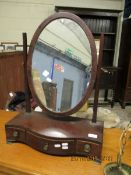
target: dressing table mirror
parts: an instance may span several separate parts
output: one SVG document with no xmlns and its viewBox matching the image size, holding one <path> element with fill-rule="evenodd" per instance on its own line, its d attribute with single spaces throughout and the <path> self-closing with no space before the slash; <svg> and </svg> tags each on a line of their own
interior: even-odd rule
<svg viewBox="0 0 131 175">
<path fill-rule="evenodd" d="M 51 16 L 42 22 L 35 32 L 30 45 L 26 65 L 27 65 L 26 70 L 29 88 L 34 99 L 43 111 L 41 112 L 29 111 L 20 114 L 6 124 L 5 128 L 6 132 L 7 142 L 11 143 L 16 142 L 22 142 L 41 152 L 53 155 L 61 155 L 67 156 L 71 155 L 88 156 L 101 161 L 101 156 L 103 137 L 103 122 L 97 121 L 95 117 L 90 120 L 83 118 L 70 116 L 77 112 L 87 101 L 93 89 L 97 71 L 97 57 L 94 39 L 91 32 L 86 24 L 76 15 L 70 13 L 60 12 L 62 13 L 57 13 Z M 93 110 L 97 111 L 97 104 Z M 25 50 L 28 48 L 24 45 Z"/>
</svg>

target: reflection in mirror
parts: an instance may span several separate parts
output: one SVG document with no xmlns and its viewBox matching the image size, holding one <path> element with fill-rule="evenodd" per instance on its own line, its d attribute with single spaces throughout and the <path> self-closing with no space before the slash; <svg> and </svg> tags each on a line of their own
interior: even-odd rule
<svg viewBox="0 0 131 175">
<path fill-rule="evenodd" d="M 52 111 L 60 112 L 64 112 L 76 106 L 81 100 L 85 94 L 85 90 L 89 84 L 91 73 L 90 75 L 92 61 L 90 45 L 86 35 L 80 26 L 75 22 L 69 19 L 61 18 L 53 21 L 47 25 L 41 33 L 36 43 L 33 54 L 32 65 L 32 70 L 33 82 L 34 88 L 39 99 L 43 105 Z"/>
</svg>

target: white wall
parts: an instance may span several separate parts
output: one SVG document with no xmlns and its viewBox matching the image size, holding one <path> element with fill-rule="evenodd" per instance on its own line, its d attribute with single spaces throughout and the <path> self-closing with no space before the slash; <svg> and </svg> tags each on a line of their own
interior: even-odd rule
<svg viewBox="0 0 131 175">
<path fill-rule="evenodd" d="M 55 1 L 55 5 L 60 6 L 71 7 L 86 8 L 101 9 L 106 9 L 119 10 L 123 10 L 124 4 L 124 0 L 53 0 Z"/>
<path fill-rule="evenodd" d="M 4 42 L 8 41 L 15 42 L 15 41 L 19 43 L 20 44 L 22 44 L 22 32 L 27 32 L 28 36 L 28 40 L 30 43 L 30 39 L 31 39 L 34 32 L 39 24 L 47 17 L 51 14 L 54 13 L 54 9 L 53 0 L 36 0 L 38 1 L 32 0 L 8 0 L 2 1 L 0 0 L 0 25 L 1 23 L 0 32 L 0 42 Z"/>
<path fill-rule="evenodd" d="M 87 65 L 91 65 L 91 56 L 90 45 L 88 40 L 85 34 L 78 24 L 73 21 L 73 23 L 71 20 L 67 19 L 62 19 L 66 22 L 64 23 L 68 23 L 68 26 L 67 26 L 60 22 L 61 21 L 57 19 L 46 26 L 46 28 L 42 32 L 39 37 L 40 40 L 49 44 L 50 46 L 62 51 L 64 53 L 65 53 L 67 49 L 71 49 L 73 55 L 71 56 L 75 56 L 75 59 L 78 59 L 83 63 Z M 80 38 L 83 39 L 83 42 L 80 42 L 80 40 L 75 34 L 74 30 L 76 30 L 79 34 Z M 69 25 L 73 26 L 72 30 L 71 31 Z M 66 33 L 66 38 L 65 36 Z"/>
<path fill-rule="evenodd" d="M 122 12 L 120 13 L 119 14 L 119 15 L 117 23 L 117 31 L 116 40 L 115 49 L 114 60 L 113 65 L 116 66 L 118 65 L 119 53 L 120 44 L 121 38 L 122 26 L 123 16 L 123 12 Z"/>
<path fill-rule="evenodd" d="M 27 32 L 28 36 L 28 42 L 29 44 L 32 37 L 34 32 L 39 24 L 47 17 L 55 12 L 55 6 L 62 6 L 86 8 L 110 9 L 121 10 L 122 10 L 124 6 L 124 0 L 0 0 L 0 42 L 6 42 L 8 41 L 13 42 L 17 42 L 22 45 L 22 32 Z"/>
</svg>

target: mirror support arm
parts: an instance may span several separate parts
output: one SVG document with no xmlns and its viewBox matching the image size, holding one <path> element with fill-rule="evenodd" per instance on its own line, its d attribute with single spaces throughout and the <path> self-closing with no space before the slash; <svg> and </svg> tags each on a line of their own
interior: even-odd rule
<svg viewBox="0 0 131 175">
<path fill-rule="evenodd" d="M 24 84 L 25 88 L 24 86 L 25 90 L 25 94 L 26 108 L 26 112 L 31 112 L 30 96 L 30 92 L 28 83 L 27 72 L 27 34 L 25 33 L 21 34 L 23 35 L 23 52 L 24 66 Z"/>
<path fill-rule="evenodd" d="M 97 111 L 98 105 L 99 91 L 100 80 L 101 74 L 102 60 L 103 56 L 104 42 L 104 34 L 102 33 L 100 37 L 100 44 L 99 55 L 97 67 L 97 74 L 95 88 L 94 100 L 93 111 L 93 115 L 92 122 L 95 123 L 96 123 L 97 119 Z"/>
</svg>

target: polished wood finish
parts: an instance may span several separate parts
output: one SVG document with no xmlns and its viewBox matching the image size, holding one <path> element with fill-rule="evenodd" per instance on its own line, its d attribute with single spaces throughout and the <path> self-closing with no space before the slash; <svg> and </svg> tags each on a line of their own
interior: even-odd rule
<svg viewBox="0 0 131 175">
<path fill-rule="evenodd" d="M 49 114 L 65 116 L 66 115 L 70 115 L 74 113 L 80 109 L 87 101 L 87 100 L 90 96 L 91 92 L 93 88 L 94 82 L 96 77 L 97 65 L 97 58 L 95 42 L 92 34 L 90 30 L 83 20 L 82 20 L 77 16 L 71 13 L 61 12 L 62 13 L 57 13 L 49 17 L 44 21 L 43 21 L 37 29 L 32 39 L 29 50 L 28 57 L 28 61 L 27 65 L 28 75 L 29 85 L 33 96 L 36 101 L 43 110 L 48 112 Z M 65 18 L 73 20 L 75 22 L 82 28 L 85 33 L 90 44 L 92 60 L 92 64 L 91 77 L 89 84 L 86 89 L 85 95 L 83 97 L 79 103 L 73 108 L 67 111 L 59 112 L 51 111 L 42 104 L 38 97 L 36 93 L 33 85 L 32 74 L 32 58 L 35 46 L 37 41 L 40 34 L 48 24 L 54 20 L 59 19 L 61 18 Z"/>
<path fill-rule="evenodd" d="M 100 161 L 101 159 L 101 155 L 103 139 L 103 122 L 98 122 L 92 123 L 90 120 L 67 116 L 63 118 L 59 116 L 55 117 L 50 115 L 43 112 L 32 112 L 30 113 L 26 113 L 18 115 L 13 119 L 7 123 L 6 123 L 5 127 L 6 131 L 7 142 L 11 143 L 16 142 L 21 142 L 26 144 L 42 152 L 54 155 L 72 155 L 91 156 Z"/>
<path fill-rule="evenodd" d="M 4 52 L 0 53 L 0 108 L 3 109 L 5 108 L 6 103 L 8 99 L 9 92 L 12 91 L 24 91 L 24 70 L 23 63 L 24 65 L 23 58 L 23 52 L 20 52 L 16 51 L 18 52 Z"/>
<path fill-rule="evenodd" d="M 0 110 L 0 174 L 5 175 L 37 175 L 56 175 L 60 174 L 65 175 L 78 175 L 76 174 L 83 175 L 87 174 L 92 175 L 104 175 L 103 170 L 104 167 L 107 163 L 116 161 L 117 154 L 119 149 L 119 138 L 122 132 L 122 130 L 116 128 L 110 129 L 104 129 L 104 135 L 102 155 L 102 160 L 103 160 L 101 164 L 96 163 L 96 162 L 84 157 L 73 157 L 71 156 L 69 157 L 53 156 L 41 153 L 33 149 L 26 145 L 20 143 L 8 144 L 6 143 L 5 128 L 5 124 L 10 120 L 14 118 L 18 113 L 14 112 L 8 112 Z M 126 163 L 131 166 L 131 141 L 129 140 L 128 139 L 123 158 L 123 162 Z M 131 132 L 129 132 L 130 136 Z"/>
<path fill-rule="evenodd" d="M 26 112 L 31 112 L 31 105 L 30 100 L 31 98 L 29 86 L 27 75 L 27 34 L 25 33 L 23 33 L 23 53 L 24 67 L 24 80 L 25 94 L 26 108 Z"/>
<path fill-rule="evenodd" d="M 100 81 L 101 75 L 102 61 L 103 55 L 104 41 L 104 34 L 101 34 L 100 41 L 99 57 L 98 59 L 97 72 L 96 80 L 95 89 L 94 100 L 93 111 L 93 115 L 92 122 L 96 122 L 97 120 L 97 115 L 98 101 L 99 95 Z"/>
<path fill-rule="evenodd" d="M 93 88 L 94 83 L 96 76 L 97 66 L 97 62 L 96 49 L 94 39 L 92 34 L 87 26 L 80 18 L 73 14 L 69 13 L 57 13 L 48 18 L 39 26 L 34 35 L 30 45 L 29 50 L 27 64 L 27 71 L 25 67 L 25 78 L 26 92 L 29 93 L 28 86 L 29 82 L 30 89 L 35 100 L 38 104 L 38 105 L 45 111 L 41 113 L 37 112 L 30 112 L 28 105 L 26 111 L 31 113 L 23 113 L 7 123 L 5 127 L 6 131 L 7 142 L 11 143 L 16 142 L 21 142 L 27 144 L 33 148 L 45 153 L 56 155 L 68 155 L 93 156 L 96 160 L 101 161 L 101 157 L 103 138 L 103 122 L 97 121 L 95 115 L 95 122 L 93 119 L 93 122 L 86 119 L 74 118 L 68 115 L 74 113 L 78 111 L 87 100 L 89 97 Z M 60 112 L 56 112 L 51 110 L 43 105 L 36 92 L 34 87 L 32 73 L 32 59 L 35 46 L 39 36 L 48 24 L 52 21 L 61 18 L 66 18 L 71 20 L 75 22 L 82 28 L 85 33 L 90 44 L 91 52 L 92 63 L 91 72 L 91 77 L 85 92 L 80 102 L 73 108 L 66 111 Z M 24 51 L 24 56 L 25 64 L 26 66 L 27 50 L 27 40 L 26 33 L 23 37 Z M 29 98 L 27 98 L 27 106 L 29 103 Z M 97 103 L 95 107 L 97 111 Z M 102 59 L 100 55 L 100 60 Z M 28 81 L 27 79 L 26 75 L 28 77 Z"/>
<path fill-rule="evenodd" d="M 131 19 L 128 19 L 123 22 L 123 23 L 121 39 L 120 51 L 119 55 L 119 59 L 118 63 L 119 65 L 122 69 L 118 75 L 118 85 L 117 89 L 118 93 L 118 99 L 121 103 L 123 108 L 125 108 L 126 103 L 131 103 Z"/>
</svg>

